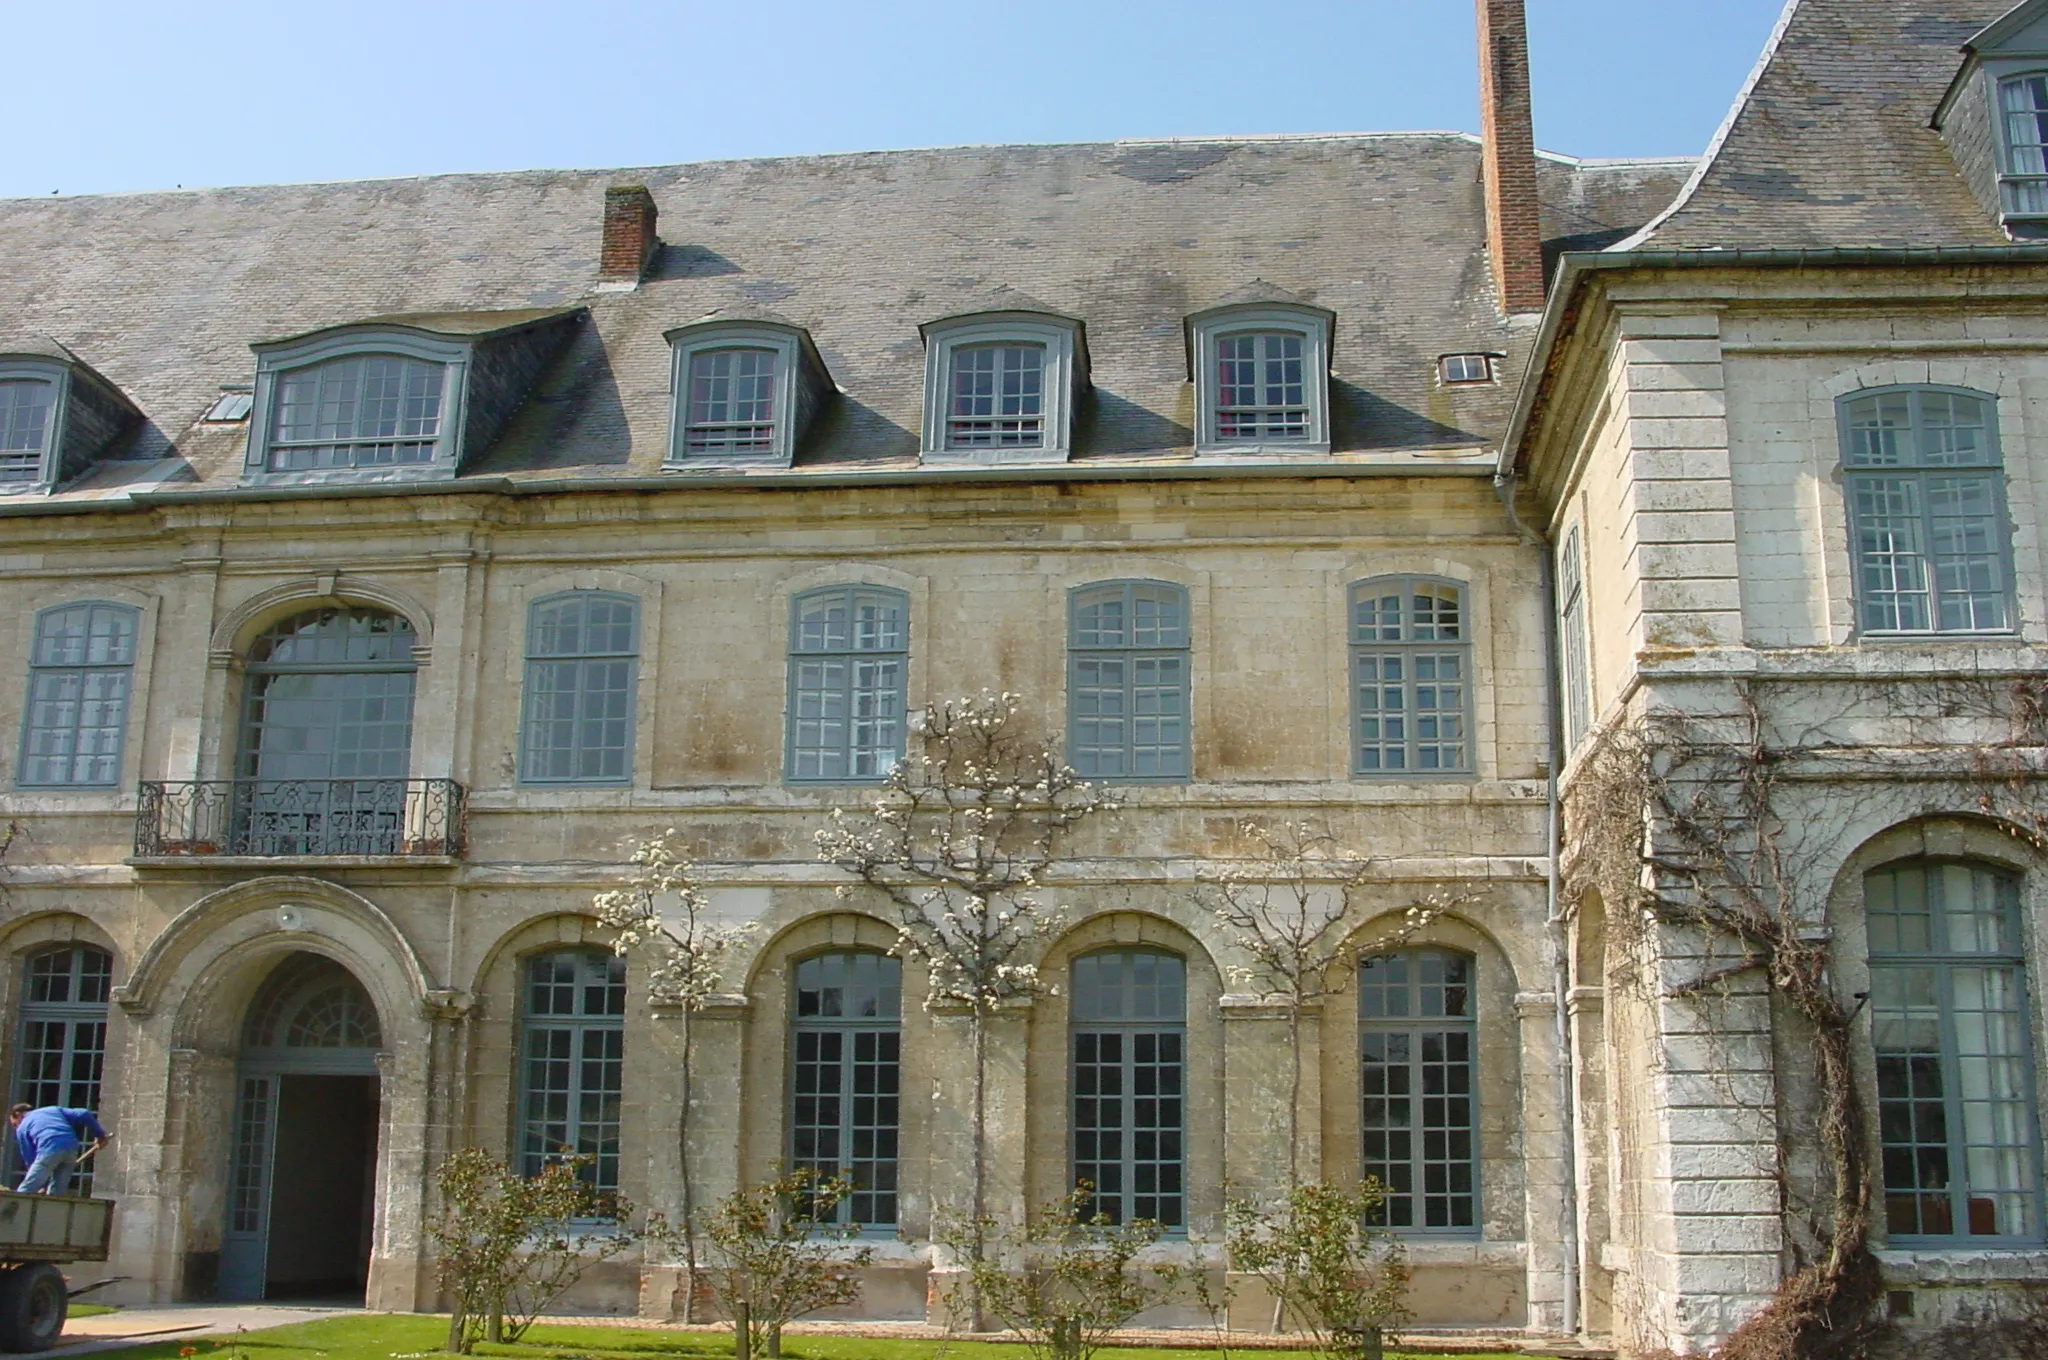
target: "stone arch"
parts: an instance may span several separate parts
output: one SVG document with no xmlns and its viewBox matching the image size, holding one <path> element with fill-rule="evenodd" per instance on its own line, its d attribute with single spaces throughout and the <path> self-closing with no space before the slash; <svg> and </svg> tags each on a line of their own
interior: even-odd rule
<svg viewBox="0 0 2048 1360">
<path fill-rule="evenodd" d="M 429 663 L 433 637 L 433 616 L 422 600 L 387 583 L 360 576 L 339 574 L 291 580 L 261 591 L 223 613 L 208 642 L 214 666 L 226 666 L 239 658 L 265 627 L 294 612 L 318 605 L 368 605 L 403 616 L 411 625 L 416 636 L 414 655 L 421 667 Z"/>
<path fill-rule="evenodd" d="M 209 983 L 250 954 L 267 955 L 296 948 L 327 955 L 356 973 L 379 1003 L 380 1012 L 394 1021 L 402 1013 L 421 1018 L 424 1007 L 446 997 L 434 986 L 418 952 L 390 916 L 366 898 L 337 884 L 311 877 L 280 875 L 251 879 L 208 894 L 177 915 L 147 947 L 124 986 L 116 987 L 115 1000 L 138 1018 L 151 1015 L 166 995 L 182 998 L 180 1013 L 190 1023 L 200 1017 L 192 1008 Z"/>
<path fill-rule="evenodd" d="M 135 1146 L 160 1139 L 164 1162 L 149 1186 L 127 1186 L 133 1228 L 122 1250 L 154 1278 L 182 1279 L 186 1290 L 210 1291 L 222 1248 L 231 1128 L 245 1011 L 263 980 L 288 954 L 313 953 L 346 968 L 367 993 L 381 1020 L 373 1227 L 368 1298 L 372 1307 L 414 1308 L 419 1302 L 427 1130 L 438 1121 L 434 1015 L 450 997 L 435 987 L 414 946 L 386 913 L 363 897 L 330 881 L 280 874 L 254 879 L 209 893 L 177 915 L 147 948 L 114 998 L 133 1023 Z"/>
<path fill-rule="evenodd" d="M 1052 940 L 1037 962 L 1044 987 L 1030 1008 L 1025 1072 L 1026 1204 L 1037 1204 L 1069 1190 L 1072 1137 L 1070 970 L 1075 957 L 1117 947 L 1161 950 L 1183 958 L 1186 968 L 1186 1027 L 1184 1136 L 1184 1187 L 1187 1222 L 1191 1229 L 1214 1222 L 1223 1209 L 1225 1072 L 1224 978 L 1206 942 L 1185 925 L 1159 912 L 1127 907 L 1089 915 Z"/>
</svg>

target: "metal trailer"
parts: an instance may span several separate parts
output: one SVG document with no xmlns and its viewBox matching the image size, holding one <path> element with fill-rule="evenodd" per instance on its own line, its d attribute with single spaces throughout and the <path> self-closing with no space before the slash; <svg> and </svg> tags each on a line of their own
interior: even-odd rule
<svg viewBox="0 0 2048 1360">
<path fill-rule="evenodd" d="M 112 1200 L 0 1191 L 0 1351 L 27 1352 L 44 1350 L 57 1342 L 67 1318 L 70 1291 L 59 1265 L 80 1261 L 104 1261 L 108 1258 L 113 1206 Z"/>
</svg>

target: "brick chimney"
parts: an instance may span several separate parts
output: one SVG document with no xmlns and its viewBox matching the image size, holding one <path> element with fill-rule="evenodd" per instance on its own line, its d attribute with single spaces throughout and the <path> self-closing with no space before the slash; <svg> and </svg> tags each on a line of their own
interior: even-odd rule
<svg viewBox="0 0 2048 1360">
<path fill-rule="evenodd" d="M 1489 249 L 1500 305 L 1504 313 L 1541 312 L 1545 300 L 1537 178 L 1530 91 L 1530 66 L 1524 0 L 1476 0 L 1485 188 Z"/>
<path fill-rule="evenodd" d="M 600 264 L 600 279 L 607 282 L 637 284 L 658 243 L 656 233 L 657 209 L 650 192 L 643 185 L 607 187 L 605 197 Z"/>
</svg>

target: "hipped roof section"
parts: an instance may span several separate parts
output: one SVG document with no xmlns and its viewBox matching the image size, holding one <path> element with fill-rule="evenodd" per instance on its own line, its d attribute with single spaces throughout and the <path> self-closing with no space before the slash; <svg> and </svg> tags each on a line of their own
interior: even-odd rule
<svg viewBox="0 0 2048 1360">
<path fill-rule="evenodd" d="M 2011 0 L 1790 0 L 1771 41 L 1693 178 L 1669 212 L 1615 249 L 1906 247 L 2001 244 L 2007 239 L 1972 194 L 1930 118 L 1963 59 L 1962 46 L 2012 8 Z"/>
<path fill-rule="evenodd" d="M 585 306 L 590 315 L 489 449 L 472 450 L 464 475 L 542 479 L 659 475 L 670 419 L 668 332 L 697 320 L 770 310 L 811 335 L 840 388 L 799 462 L 828 469 L 911 465 L 917 454 L 924 380 L 921 324 L 978 310 L 1002 287 L 1086 324 L 1095 390 L 1089 439 L 1075 461 L 1190 457 L 1192 439 L 1182 335 L 1183 319 L 1257 278 L 1332 312 L 1338 365 L 1332 399 L 1337 455 L 1491 446 L 1506 425 L 1508 391 L 1493 387 L 1446 391 L 1434 383 L 1435 356 L 1456 350 L 1526 354 L 1530 332 L 1499 317 L 1487 274 L 1479 147 L 1463 134 L 1424 133 L 945 149 L 595 171 L 535 172 L 97 197 L 0 200 L 0 328 L 51 333 L 94 359 L 150 416 L 137 457 L 179 456 L 200 485 L 231 485 L 241 472 L 241 432 L 199 422 L 223 386 L 249 382 L 252 344 L 346 326 L 487 327 Z M 1609 240 L 1648 221 L 1675 193 L 1686 162 L 1583 163 L 1545 156 L 1539 163 L 1547 237 Z M 634 292 L 595 292 L 604 188 L 644 182 L 660 205 L 663 246 Z"/>
</svg>

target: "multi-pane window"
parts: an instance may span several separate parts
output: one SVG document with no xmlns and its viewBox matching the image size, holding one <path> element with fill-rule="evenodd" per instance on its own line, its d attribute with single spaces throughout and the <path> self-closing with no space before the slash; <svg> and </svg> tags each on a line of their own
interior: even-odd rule
<svg viewBox="0 0 2048 1360">
<path fill-rule="evenodd" d="M 900 759 L 904 748 L 907 661 L 908 599 L 901 591 L 851 585 L 806 593 L 794 600 L 789 665 L 787 777 L 795 781 L 866 781 L 883 779 Z"/>
<path fill-rule="evenodd" d="M 110 787 L 118 783 L 135 653 L 138 615 L 134 609 L 105 602 L 84 602 L 45 610 L 37 616 L 30 666 L 18 784 L 27 787 Z"/>
<path fill-rule="evenodd" d="M 1558 592 L 1564 695 L 1564 726 L 1567 751 L 1574 750 L 1590 729 L 1591 685 L 1585 607 L 1583 560 L 1579 530 L 1575 527 L 1568 532 L 1558 558 Z"/>
<path fill-rule="evenodd" d="M 1305 337 L 1298 332 L 1262 331 L 1222 335 L 1216 341 L 1217 384 L 1214 414 L 1216 437 L 1221 441 L 1309 438 L 1311 418 Z"/>
<path fill-rule="evenodd" d="M 958 346 L 952 350 L 945 437 L 947 448 L 1037 448 L 1043 442 L 1045 346 L 1040 344 L 1006 343 Z"/>
<path fill-rule="evenodd" d="M 1353 770 L 1360 775 L 1467 772 L 1473 768 L 1469 726 L 1471 648 L 1464 589 L 1450 582 L 1417 578 L 1391 578 L 1356 583 L 1351 589 L 1351 661 L 1354 702 Z"/>
<path fill-rule="evenodd" d="M 0 380 L 0 482 L 36 481 L 41 477 L 56 394 L 56 385 L 43 378 Z"/>
<path fill-rule="evenodd" d="M 1870 951 L 1870 995 L 1886 1220 L 1894 1245 L 1905 1239 L 2038 1241 L 2042 1238 L 2038 1144 L 2017 880 L 1984 866 L 1959 862 L 1925 861 L 1887 867 L 1865 876 L 1864 895 Z"/>
<path fill-rule="evenodd" d="M 638 650 L 638 602 L 633 597 L 601 592 L 577 592 L 536 601 L 529 610 L 521 778 L 528 782 L 573 783 L 621 783 L 629 777 Z"/>
<path fill-rule="evenodd" d="M 1117 1223 L 1148 1219 L 1171 1229 L 1185 1226 L 1186 969 L 1180 957 L 1154 950 L 1119 950 L 1086 954 L 1072 963 L 1071 1017 L 1072 1165 L 1074 1180 L 1093 1187 L 1085 1215 L 1100 1213 Z"/>
<path fill-rule="evenodd" d="M 1441 356 L 1439 363 L 1439 380 L 1447 385 L 1481 384 L 1490 382 L 1493 377 L 1493 356 L 1486 353 L 1455 353 Z"/>
<path fill-rule="evenodd" d="M 1434 949 L 1414 949 L 1366 960 L 1359 973 L 1362 1174 L 1377 1180 L 1386 1195 L 1374 1218 L 1389 1228 L 1406 1231 L 1472 1234 L 1477 1231 L 1476 1039 L 1473 959 L 1463 954 Z"/>
<path fill-rule="evenodd" d="M 1860 625 L 1868 632 L 1948 632 L 2005 631 L 2013 627 L 2010 544 L 2004 517 L 2003 474 L 1992 399 L 1982 395 L 1936 388 L 1899 388 L 1848 397 L 1839 406 Z"/>
<path fill-rule="evenodd" d="M 1999 89 L 2000 114 L 2004 134 L 2005 172 L 2002 176 L 2005 212 L 2016 215 L 2048 215 L 2048 73 L 2032 73 L 2001 82 Z"/>
<path fill-rule="evenodd" d="M 775 446 L 775 403 L 777 352 L 769 349 L 736 348 L 699 350 L 689 355 L 688 400 L 684 445 L 686 453 L 770 452 Z"/>
<path fill-rule="evenodd" d="M 520 1150 L 524 1174 L 536 1175 L 548 1161 L 570 1156 L 591 1158 L 582 1174 L 601 1191 L 618 1190 L 623 1064 L 623 1028 L 626 989 L 624 961 L 614 954 L 567 949 L 530 958 L 525 969 L 519 1103 L 521 1122 Z"/>
<path fill-rule="evenodd" d="M 896 1223 L 901 1091 L 901 963 L 896 958 L 871 952 L 838 952 L 802 960 L 796 965 L 792 1024 L 790 1161 L 793 1167 L 813 1170 L 822 1178 L 846 1176 L 853 1188 L 836 1206 L 834 1217 L 846 1225 L 885 1226 Z"/>
<path fill-rule="evenodd" d="M 1088 778 L 1147 780 L 1187 779 L 1190 767 L 1190 689 L 1188 599 L 1185 590 L 1169 583 L 1138 581 L 1081 587 L 1071 595 L 1069 642 L 1069 757 L 1076 771 Z"/>
<path fill-rule="evenodd" d="M 446 365 L 397 355 L 357 355 L 284 371 L 277 379 L 268 464 L 272 471 L 289 471 L 431 463 L 440 437 Z"/>
<path fill-rule="evenodd" d="M 111 955 L 91 945 L 72 945 L 38 952 L 27 958 L 20 1013 L 20 1036 L 12 1085 L 13 1101 L 39 1106 L 52 1105 L 97 1110 L 100 1104 L 112 970 Z M 22 1170 L 12 1139 L 7 1139 L 6 1162 L 13 1185 Z M 74 1181 L 74 1194 L 90 1194 L 89 1166 L 82 1183 Z"/>
</svg>

